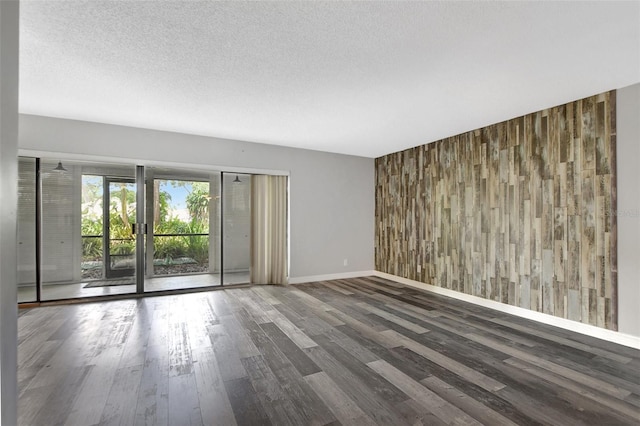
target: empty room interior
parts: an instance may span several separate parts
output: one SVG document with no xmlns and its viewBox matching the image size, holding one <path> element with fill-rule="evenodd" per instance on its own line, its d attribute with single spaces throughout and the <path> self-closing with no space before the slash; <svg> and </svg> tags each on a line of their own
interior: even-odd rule
<svg viewBox="0 0 640 426">
<path fill-rule="evenodd" d="M 640 423 L 640 21 L 640 1 L 510 2 L 459 1 L 389 2 L 63 1 L 7 0 L 0 2 L 0 419 L 1 425 L 636 425 Z"/>
</svg>

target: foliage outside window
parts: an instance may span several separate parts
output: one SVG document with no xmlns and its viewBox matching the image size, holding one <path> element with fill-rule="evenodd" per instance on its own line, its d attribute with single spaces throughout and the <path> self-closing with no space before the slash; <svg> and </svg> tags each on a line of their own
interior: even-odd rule
<svg viewBox="0 0 640 426">
<path fill-rule="evenodd" d="M 155 179 L 154 184 L 154 265 L 165 265 L 185 263 L 195 263 L 208 267 L 209 234 L 209 208 L 210 204 L 209 183 L 178 180 L 167 180 Z M 84 175 L 82 181 L 82 234 L 83 266 L 98 263 L 103 260 L 103 176 Z M 113 254 L 127 255 L 135 253 L 135 240 L 131 233 L 131 224 L 135 222 L 135 191 L 126 184 L 114 183 L 111 189 L 109 212 L 110 234 Z M 171 191 L 179 188 L 188 193 L 184 198 L 185 208 L 181 210 L 172 199 Z"/>
</svg>

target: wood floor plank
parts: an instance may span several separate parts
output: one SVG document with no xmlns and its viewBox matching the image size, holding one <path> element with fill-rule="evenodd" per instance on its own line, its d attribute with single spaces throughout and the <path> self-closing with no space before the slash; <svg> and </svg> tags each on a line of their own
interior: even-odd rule
<svg viewBox="0 0 640 426">
<path fill-rule="evenodd" d="M 435 294 L 373 276 L 288 286 L 260 286 L 223 289 L 209 292 L 21 310 L 18 320 L 18 347 L 19 425 L 67 424 L 71 425 L 118 424 L 153 425 L 193 424 L 238 425 L 405 425 L 488 424 L 537 426 L 598 424 L 637 425 L 640 421 L 640 351 Z M 502 284 L 485 290 L 500 298 Z"/>
<path fill-rule="evenodd" d="M 250 289 L 238 289 L 242 291 L 235 293 L 230 293 L 233 295 L 230 299 L 239 307 L 241 306 L 244 310 L 252 316 L 254 320 L 259 324 L 271 321 L 267 314 L 268 309 L 274 309 L 270 304 L 266 307 L 256 301 L 254 298 L 250 297 L 252 294 Z"/>
<path fill-rule="evenodd" d="M 632 394 L 625 398 L 625 402 L 627 402 L 631 404 L 640 409 L 640 395 Z"/>
<path fill-rule="evenodd" d="M 289 396 L 296 406 L 301 407 L 302 413 L 306 419 L 304 424 L 317 425 L 322 425 L 334 422 L 336 417 L 317 394 L 313 390 L 295 368 L 291 367 L 287 367 L 273 372 L 282 387 L 288 390 Z"/>
<path fill-rule="evenodd" d="M 283 303 L 273 295 L 272 291 L 266 286 L 257 286 L 252 288 L 252 291 L 262 298 L 265 302 L 273 306 Z"/>
<path fill-rule="evenodd" d="M 256 392 L 253 388 L 248 377 L 241 378 L 225 381 L 225 386 L 235 417 L 237 424 L 241 426 L 247 425 L 271 425 L 272 423 L 267 415 L 256 394 Z"/>
<path fill-rule="evenodd" d="M 370 312 L 351 302 L 347 303 L 345 300 L 336 299 L 334 302 L 335 308 L 331 310 L 328 310 L 328 312 L 344 321 L 345 316 L 361 324 L 363 324 L 370 329 L 377 331 L 385 330 L 387 327 L 380 324 L 380 322 L 370 316 Z M 313 292 L 319 298 L 330 300 L 332 296 L 328 296 L 325 294 L 319 294 L 319 292 Z"/>
<path fill-rule="evenodd" d="M 354 374 L 349 371 L 348 367 L 343 365 L 334 358 L 329 355 L 325 350 L 320 347 L 313 347 L 305 350 L 309 355 L 336 384 L 368 415 L 376 422 L 380 424 L 402 424 L 401 417 L 398 412 L 394 410 L 392 404 L 388 401 L 376 394 L 376 390 L 370 388 L 364 383 Z"/>
<path fill-rule="evenodd" d="M 145 356 L 145 362 L 143 366 L 142 376 L 136 403 L 135 425 L 168 425 L 169 420 L 168 416 L 169 410 L 168 404 L 169 384 L 169 358 L 167 346 L 154 346 L 148 346 Z"/>
<path fill-rule="evenodd" d="M 300 406 L 305 407 L 303 413 L 309 424 L 324 424 L 334 421 L 335 417 L 323 403 L 316 393 L 313 392 L 300 373 L 286 356 L 268 336 L 260 325 L 256 324 L 249 316 L 242 315 L 239 319 L 247 331 L 249 336 L 255 344 L 267 364 L 277 379 L 280 386 L 289 390 L 289 396 L 294 404 Z"/>
<path fill-rule="evenodd" d="M 588 376 L 579 372 L 529 354 L 523 351 L 485 338 L 480 336 L 468 335 L 465 337 L 489 347 L 495 348 L 518 359 L 529 362 L 531 364 L 542 368 L 595 389 L 606 390 L 609 394 L 622 400 L 632 392 L 625 389 L 621 389 L 609 383 Z"/>
<path fill-rule="evenodd" d="M 42 384 L 38 385 L 34 378 L 41 372 L 46 365 L 51 365 L 52 358 L 61 348 L 65 341 L 44 341 L 37 347 L 32 348 L 31 356 L 25 356 L 18 360 L 24 367 L 17 372 L 18 383 L 23 383 L 22 391 L 26 391 L 28 383 L 33 387 L 43 386 Z"/>
<path fill-rule="evenodd" d="M 384 286 L 389 286 L 394 288 L 401 289 L 404 291 L 411 288 L 411 287 L 401 283 L 384 278 L 373 275 L 365 277 L 361 277 L 361 279 L 364 279 L 375 282 Z"/>
<path fill-rule="evenodd" d="M 117 370 L 117 366 L 122 354 L 122 347 L 115 346 L 103 350 L 94 360 L 95 364 L 87 376 L 73 405 L 65 424 L 72 425 L 88 425 L 97 424 L 100 420 L 109 395 Z"/>
<path fill-rule="evenodd" d="M 170 375 L 175 376 L 191 374 L 193 370 L 193 362 L 189 332 L 189 327 L 187 323 L 183 321 L 178 322 L 171 322 L 169 326 L 170 327 L 169 336 L 169 355 Z"/>
<path fill-rule="evenodd" d="M 323 284 L 327 287 L 344 295 L 345 295 L 349 296 L 354 294 L 353 292 L 343 287 L 337 282 L 329 281 L 323 282 Z"/>
<path fill-rule="evenodd" d="M 63 319 L 55 319 L 55 318 L 42 325 L 42 333 L 38 333 L 37 329 L 24 327 L 26 335 L 18 345 L 18 351 L 20 358 L 18 361 L 27 366 L 35 361 L 30 361 L 34 356 L 40 353 L 39 350 L 43 344 L 49 343 L 50 345 L 56 341 L 60 341 L 60 339 L 55 339 L 53 338 L 57 331 L 64 324 L 68 322 Z M 71 330 L 72 326 L 66 326 L 65 330 Z"/>
<path fill-rule="evenodd" d="M 402 370 L 403 372 L 416 380 L 420 380 L 426 377 L 430 374 L 423 366 L 421 362 L 416 362 L 412 359 L 409 359 L 398 352 L 406 348 L 399 346 L 391 348 L 387 348 L 373 341 L 366 338 L 361 334 L 354 330 L 345 326 L 346 327 L 340 327 L 341 331 L 357 344 L 361 346 L 369 352 L 376 358 L 365 362 L 366 363 L 379 359 L 383 359 Z M 421 360 L 425 360 L 420 356 L 412 352 L 410 352 Z"/>
<path fill-rule="evenodd" d="M 495 391 L 504 388 L 505 385 L 454 360 L 440 353 L 422 345 L 392 330 L 388 330 L 382 333 L 391 338 L 402 343 L 402 345 L 466 379 L 489 391 Z"/>
<path fill-rule="evenodd" d="M 473 332 L 482 334 L 485 333 L 493 336 L 497 336 L 502 339 L 520 344 L 524 346 L 532 347 L 536 346 L 537 343 L 529 339 L 523 337 L 518 334 L 511 333 L 492 327 L 486 326 L 477 322 L 468 321 L 461 317 L 452 315 L 445 313 L 440 313 L 442 318 L 441 317 L 440 322 L 446 324 L 456 323 L 463 324 L 471 328 Z"/>
<path fill-rule="evenodd" d="M 474 399 L 452 386 L 434 376 L 429 376 L 419 382 L 447 402 L 459 408 L 483 424 L 496 425 L 506 425 L 516 426 L 517 424 L 509 419 L 486 406 L 482 403 Z"/>
<path fill-rule="evenodd" d="M 386 348 L 390 348 L 398 346 L 401 344 L 395 337 L 395 335 L 390 336 L 374 329 L 354 318 L 350 317 L 350 316 L 339 311 L 330 312 L 344 322 L 346 327 L 348 327 L 361 334 L 365 337 L 373 341 Z"/>
<path fill-rule="evenodd" d="M 320 369 L 306 354 L 303 350 L 299 347 L 278 327 L 273 323 L 260 324 L 260 326 L 264 331 L 264 332 L 299 372 L 303 377 L 307 375 L 316 373 L 320 371 Z"/>
<path fill-rule="evenodd" d="M 450 404 L 436 394 L 431 391 L 383 360 L 379 360 L 366 364 L 371 368 L 387 380 L 403 391 L 417 403 L 448 424 L 480 425 L 481 424 L 472 418 L 455 406 Z"/>
<path fill-rule="evenodd" d="M 134 395 L 138 393 L 142 377 L 142 365 L 128 366 L 121 368 L 116 371 L 111 389 L 101 417 L 100 424 L 105 425 L 135 424 L 136 405 L 130 403 L 130 395 Z"/>
<path fill-rule="evenodd" d="M 365 295 L 364 296 L 375 294 L 372 290 L 366 287 L 358 285 L 350 280 L 346 279 L 344 280 L 336 280 L 328 281 L 335 286 L 339 287 L 352 294 L 348 295 L 349 296 Z"/>
<path fill-rule="evenodd" d="M 319 372 L 305 377 L 305 380 L 324 402 L 340 422 L 346 425 L 349 424 L 375 425 L 376 423 L 359 407 L 349 397 L 349 396 L 338 387 L 325 372 Z"/>
<path fill-rule="evenodd" d="M 65 340 L 63 344 L 57 346 L 57 349 L 51 357 L 47 360 L 43 357 L 40 358 L 45 362 L 38 364 L 39 370 L 27 384 L 24 390 L 52 385 L 56 385 L 63 381 L 67 370 L 77 367 L 89 365 L 93 356 L 94 351 L 86 342 L 82 337 L 74 336 Z M 43 346 L 36 352 L 40 354 L 40 351 L 47 352 L 47 346 Z M 20 370 L 18 374 L 20 377 Z"/>
<path fill-rule="evenodd" d="M 330 305 L 311 295 L 306 293 L 307 292 L 303 291 L 308 289 L 305 287 L 300 287 L 300 289 L 294 289 L 290 291 L 290 294 L 301 299 L 310 305 L 316 306 L 316 307 L 326 311 L 331 311 L 335 309 L 335 307 Z"/>
<path fill-rule="evenodd" d="M 325 338 L 329 339 L 356 359 L 364 364 L 379 359 L 379 357 L 366 348 L 347 336 L 339 330 L 335 330 L 334 332 L 316 338 L 316 340 Z"/>
<path fill-rule="evenodd" d="M 546 345 L 539 345 L 529 350 L 531 354 L 594 378 L 602 380 L 624 389 L 626 389 L 633 393 L 640 394 L 640 371 L 614 361 L 603 359 L 599 357 L 595 357 L 588 353 L 578 349 L 564 347 L 564 346 L 553 348 Z"/>
<path fill-rule="evenodd" d="M 344 325 L 344 323 L 330 313 L 334 310 L 325 310 L 313 305 L 307 305 L 301 306 L 293 299 L 282 295 L 281 299 L 284 303 L 277 306 L 278 311 L 298 327 L 304 330 L 305 334 L 311 337 L 317 334 L 323 334 L 337 326 Z M 310 322 L 305 319 L 312 317 L 315 320 Z"/>
<path fill-rule="evenodd" d="M 392 350 L 401 362 L 394 360 L 394 358 L 384 358 L 413 379 L 422 383 L 429 377 L 435 377 L 453 388 L 458 390 L 519 425 L 540 425 L 540 423 L 527 416 L 510 403 L 493 392 L 487 390 L 482 388 L 475 383 L 471 383 L 454 373 L 404 347 L 399 347 Z M 438 388 L 429 388 L 438 394 Z M 419 368 L 417 369 L 411 369 L 412 364 Z"/>
<path fill-rule="evenodd" d="M 194 354 L 194 361 L 195 365 L 194 369 L 198 394 L 198 399 L 201 411 L 202 420 L 205 425 L 210 425 L 218 423 L 232 426 L 236 424 L 235 417 L 227 395 L 222 376 L 219 370 L 218 364 L 213 351 L 200 348 Z"/>
<path fill-rule="evenodd" d="M 327 311 L 312 308 L 296 300 L 284 297 L 283 299 L 286 304 L 278 305 L 277 310 L 286 318 L 304 333 L 308 338 L 313 339 L 313 336 L 326 333 L 332 330 L 334 326 L 333 323 L 341 322 Z M 289 305 L 290 302 L 293 306 Z"/>
<path fill-rule="evenodd" d="M 361 362 L 337 344 L 326 338 L 319 339 L 320 345 L 323 349 L 341 365 L 348 367 L 349 372 L 363 382 L 366 387 L 373 389 L 375 393 L 385 400 L 392 402 L 401 402 L 407 400 L 407 395 L 391 384 L 376 374 L 371 374 L 371 370 L 367 366 L 367 364 Z"/>
<path fill-rule="evenodd" d="M 410 399 L 395 406 L 401 414 L 406 420 L 406 424 L 416 426 L 414 425 L 435 426 L 444 426 L 448 424 L 429 412 L 414 400 Z"/>
<path fill-rule="evenodd" d="M 246 372 L 241 362 L 240 356 L 237 350 L 232 337 L 228 333 L 225 327 L 221 324 L 217 325 L 213 325 L 208 327 L 212 344 L 212 348 L 218 363 L 218 368 L 222 375 L 224 381 L 228 381 L 246 377 Z"/>
<path fill-rule="evenodd" d="M 192 370 L 189 374 L 185 374 L 169 377 L 169 393 L 168 397 L 169 415 L 169 425 L 192 425 L 197 426 L 203 424 L 196 383 L 195 375 Z"/>
<path fill-rule="evenodd" d="M 262 406 L 273 424 L 278 425 L 294 425 L 306 424 L 307 420 L 299 408 L 290 398 L 282 387 L 274 373 L 269 367 L 262 356 L 261 355 L 248 358 L 244 358 L 242 361 L 251 383 Z"/>
<path fill-rule="evenodd" d="M 527 416 L 535 420 L 538 424 L 569 425 L 573 426 L 584 425 L 584 421 L 573 418 L 556 409 L 548 407 L 544 403 L 537 400 L 508 387 L 495 392 Z"/>
<path fill-rule="evenodd" d="M 352 281 L 359 284 L 366 286 L 366 287 L 381 291 L 388 294 L 397 295 L 402 294 L 402 291 L 392 286 L 388 285 L 381 285 L 374 282 L 375 280 L 354 278 Z"/>
<path fill-rule="evenodd" d="M 246 358 L 259 355 L 260 353 L 246 333 L 246 332 L 242 326 L 234 315 L 223 315 L 219 317 L 220 324 L 225 331 L 229 336 L 233 336 L 233 342 L 240 358 Z M 211 329 L 214 329 L 213 325 Z"/>
<path fill-rule="evenodd" d="M 394 323 L 395 323 L 405 328 L 418 334 L 421 334 L 429 332 L 429 330 L 416 324 L 399 317 L 395 315 L 377 308 L 368 304 L 358 303 L 357 306 L 360 306 L 372 313 Z"/>
<path fill-rule="evenodd" d="M 301 349 L 317 346 L 317 343 L 303 332 L 286 317 L 278 311 L 273 311 L 267 313 L 273 324 L 279 328 L 283 333 Z"/>
<path fill-rule="evenodd" d="M 82 387 L 82 385 L 92 367 L 87 366 L 83 367 L 77 367 L 67 371 L 64 381 L 54 386 L 50 386 L 53 390 L 45 401 L 37 407 L 25 407 L 19 406 L 19 412 L 22 413 L 25 408 L 27 412 L 32 411 L 36 415 L 30 423 L 24 418 L 25 424 L 41 425 L 48 424 L 64 424 L 69 414 L 70 410 Z M 21 397 L 20 402 L 23 401 Z"/>
<path fill-rule="evenodd" d="M 144 364 L 145 357 L 152 325 L 151 314 L 144 303 L 140 303 L 138 313 L 135 318 L 129 335 L 124 344 L 123 357 L 124 363 L 119 367 L 129 367 L 138 366 Z"/>
<path fill-rule="evenodd" d="M 626 364 L 630 362 L 632 358 L 595 347 L 594 347 L 559 336 L 554 336 L 553 334 L 509 322 L 503 319 L 495 318 L 492 321 L 510 328 L 521 331 L 531 335 L 540 337 L 546 340 L 579 349 L 602 357 L 622 364 Z"/>
<path fill-rule="evenodd" d="M 19 422 L 23 425 L 32 425 L 37 424 L 36 421 L 42 411 L 46 409 L 47 405 L 46 402 L 51 400 L 50 396 L 55 393 L 57 387 L 53 385 L 43 386 L 44 387 L 31 388 L 21 393 L 18 403 L 18 412 L 20 416 Z M 63 419 L 59 424 L 63 424 L 65 419 Z M 65 410 L 67 415 L 68 415 L 68 411 Z"/>
<path fill-rule="evenodd" d="M 414 318 L 419 319 L 427 318 L 433 316 L 433 311 L 429 311 L 418 307 L 401 303 L 396 300 L 390 301 L 384 301 L 385 305 L 389 308 L 398 312 L 401 312 Z"/>
<path fill-rule="evenodd" d="M 504 361 L 506 363 L 524 371 L 530 372 L 543 379 L 556 384 L 561 387 L 569 390 L 581 396 L 592 400 L 594 404 L 598 404 L 605 402 L 606 406 L 614 408 L 617 411 L 629 417 L 629 420 L 640 420 L 640 410 L 631 404 L 626 403 L 614 397 L 609 396 L 606 391 L 600 391 L 591 389 L 581 385 L 571 380 L 567 380 L 551 372 L 515 358 L 511 358 Z"/>
</svg>

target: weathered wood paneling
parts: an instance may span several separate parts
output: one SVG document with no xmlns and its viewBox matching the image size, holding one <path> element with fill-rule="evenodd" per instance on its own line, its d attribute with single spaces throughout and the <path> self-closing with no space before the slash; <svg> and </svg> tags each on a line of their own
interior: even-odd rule
<svg viewBox="0 0 640 426">
<path fill-rule="evenodd" d="M 377 270 L 496 301 L 610 329 L 617 329 L 617 289 L 615 195 L 615 92 L 608 92 L 376 159 L 376 237 L 375 260 Z"/>
</svg>

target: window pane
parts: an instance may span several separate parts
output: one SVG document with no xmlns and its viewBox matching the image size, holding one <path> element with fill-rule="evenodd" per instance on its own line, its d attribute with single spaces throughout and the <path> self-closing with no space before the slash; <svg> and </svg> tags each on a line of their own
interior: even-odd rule
<svg viewBox="0 0 640 426">
<path fill-rule="evenodd" d="M 18 194 L 17 227 L 18 250 L 17 254 L 18 266 L 17 280 L 18 284 L 18 303 L 36 301 L 36 162 L 34 158 L 20 158 L 18 165 Z"/>
<path fill-rule="evenodd" d="M 150 277 L 145 280 L 145 291 L 158 291 L 219 285 L 218 261 L 220 254 L 218 247 L 215 218 L 218 213 L 219 198 L 217 194 L 219 186 L 220 173 L 162 168 L 146 168 L 147 192 L 147 222 L 153 230 L 147 237 L 147 273 Z"/>
<path fill-rule="evenodd" d="M 222 221 L 223 231 L 224 271 L 223 276 L 224 284 L 249 283 L 250 258 L 251 212 L 251 175 L 224 173 L 223 188 L 223 216 Z"/>
<path fill-rule="evenodd" d="M 42 300 L 51 300 L 135 292 L 135 259 L 125 253 L 129 246 L 135 247 L 130 225 L 135 218 L 135 167 L 73 161 L 63 161 L 59 169 L 57 160 L 42 158 L 40 170 L 42 194 Z M 105 233 L 107 226 L 111 226 L 111 232 Z M 105 241 L 104 235 L 114 236 Z"/>
</svg>

